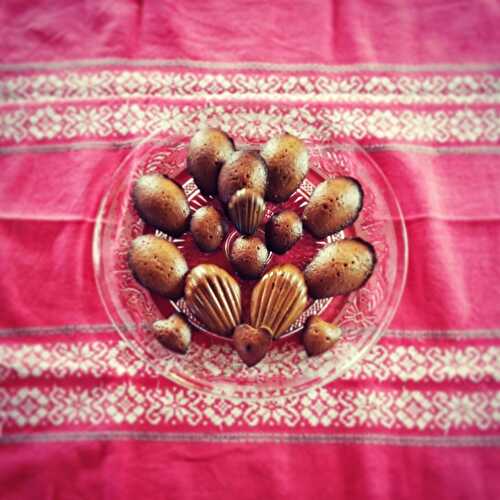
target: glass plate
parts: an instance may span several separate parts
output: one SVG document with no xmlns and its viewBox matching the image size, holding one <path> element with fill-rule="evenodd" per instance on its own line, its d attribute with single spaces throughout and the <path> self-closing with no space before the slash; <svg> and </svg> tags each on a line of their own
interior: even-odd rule
<svg viewBox="0 0 500 500">
<path fill-rule="evenodd" d="M 361 359 L 379 339 L 395 313 L 405 285 L 408 256 L 406 230 L 399 204 L 389 183 L 375 162 L 354 142 L 326 145 L 308 145 L 310 156 L 310 172 L 298 191 L 285 203 L 278 206 L 267 203 L 266 220 L 276 210 L 292 208 L 300 215 L 315 186 L 327 177 L 349 175 L 361 181 L 364 192 L 364 208 L 353 226 L 324 241 L 316 241 L 307 233 L 294 248 L 282 257 L 271 253 L 267 269 L 284 262 L 291 262 L 303 269 L 318 249 L 333 239 L 358 236 L 370 242 L 375 248 L 378 260 L 374 273 L 364 287 L 349 295 L 309 302 L 306 310 L 283 337 L 277 341 L 262 362 L 251 368 L 245 367 L 231 345 L 231 341 L 206 331 L 189 312 L 182 299 L 174 303 L 150 293 L 134 280 L 126 262 L 130 242 L 139 235 L 153 231 L 139 217 L 132 204 L 130 192 L 135 180 L 145 172 L 161 172 L 180 183 L 183 187 L 193 210 L 207 203 L 220 207 L 217 200 L 203 197 L 185 169 L 187 138 L 165 138 L 157 132 L 134 147 L 116 171 L 100 207 L 94 232 L 93 255 L 95 276 L 100 297 L 110 319 L 118 332 L 136 354 L 151 364 L 158 373 L 185 387 L 202 391 L 218 397 L 257 399 L 290 396 L 333 381 Z M 184 311 L 195 327 L 193 338 L 188 354 L 183 356 L 168 351 L 157 342 L 150 330 L 151 323 L 170 314 L 173 309 Z M 300 342 L 299 333 L 306 318 L 314 313 L 343 327 L 343 335 L 332 350 L 318 357 L 308 358 Z M 243 281 L 236 276 L 227 259 L 229 248 L 237 234 L 232 226 L 222 248 L 213 254 L 201 253 L 189 233 L 173 240 L 157 231 L 158 235 L 172 240 L 183 252 L 190 267 L 203 262 L 215 263 L 229 270 L 242 285 L 244 320 L 248 311 L 248 301 L 255 281 Z M 239 147 L 258 150 L 258 143 Z"/>
</svg>

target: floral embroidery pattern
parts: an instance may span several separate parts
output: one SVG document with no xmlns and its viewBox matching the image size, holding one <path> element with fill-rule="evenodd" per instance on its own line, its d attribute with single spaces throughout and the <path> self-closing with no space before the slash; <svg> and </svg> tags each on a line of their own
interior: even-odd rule
<svg viewBox="0 0 500 500">
<path fill-rule="evenodd" d="M 301 106 L 251 103 L 245 104 L 232 103 L 213 105 L 209 103 L 165 104 L 140 102 L 131 104 L 94 104 L 41 106 L 35 109 L 0 109 L 0 142 L 5 144 L 22 142 L 112 139 L 125 139 L 136 136 L 143 136 L 159 131 L 174 135 L 191 135 L 203 124 L 215 125 L 246 141 L 261 141 L 280 130 L 285 129 L 315 141 L 328 141 L 349 136 L 359 141 L 376 140 L 445 144 L 450 143 L 465 144 L 474 142 L 497 143 L 500 138 L 500 114 L 496 108 L 472 109 L 427 110 L 325 107 L 308 104 Z"/>
<path fill-rule="evenodd" d="M 288 428 L 303 425 L 314 427 L 375 428 L 411 431 L 448 431 L 475 428 L 483 431 L 499 429 L 500 392 L 445 392 L 441 391 L 346 389 L 323 388 L 313 390 L 302 396 L 289 397 L 285 401 L 267 400 L 247 402 L 216 399 L 190 390 L 162 387 L 150 388 L 136 383 L 128 382 L 88 388 L 78 386 L 66 387 L 44 387 L 0 388 L 0 401 L 5 429 L 46 426 L 91 425 L 113 425 L 117 426 L 143 424 L 150 426 L 175 425 L 187 425 L 191 426 L 210 425 L 229 427 L 243 424 L 248 427 L 279 426 Z"/>
<path fill-rule="evenodd" d="M 353 366 L 341 379 L 346 380 L 362 380 L 414 382 L 461 382 L 465 380 L 475 383 L 492 381 L 500 383 L 500 346 L 430 347 L 411 345 L 396 345 L 389 343 L 383 343 L 374 347 L 361 362 Z M 59 342 L 48 344 L 7 344 L 2 347 L 0 363 L 4 368 L 0 373 L 0 381 L 13 377 L 22 379 L 52 377 L 58 379 L 69 377 L 100 377 L 107 375 L 118 377 L 157 377 L 155 370 L 146 362 L 138 357 L 129 349 L 124 341 L 105 340 L 85 342 Z M 229 347 L 225 344 L 213 344 L 200 348 L 200 354 L 206 360 L 213 360 L 210 364 L 217 368 L 226 357 Z M 273 349 L 280 360 L 285 359 L 284 368 L 293 371 L 297 353 L 285 344 L 278 344 Z M 274 363 L 262 365 L 264 370 L 273 370 Z M 213 375 L 213 372 L 206 372 L 206 376 Z"/>
<path fill-rule="evenodd" d="M 234 73 L 151 70 L 136 70 L 68 71 L 30 75 L 6 76 L 0 79 L 0 89 L 4 102 L 17 103 L 26 101 L 49 102 L 66 100 L 71 101 L 86 99 L 139 99 L 150 98 L 179 99 L 242 100 L 293 101 L 382 104 L 458 104 L 463 105 L 478 104 L 498 104 L 498 95 L 500 91 L 500 77 L 494 73 L 452 74 L 378 74 L 343 73 L 335 75 L 287 74 L 238 72 Z"/>
</svg>

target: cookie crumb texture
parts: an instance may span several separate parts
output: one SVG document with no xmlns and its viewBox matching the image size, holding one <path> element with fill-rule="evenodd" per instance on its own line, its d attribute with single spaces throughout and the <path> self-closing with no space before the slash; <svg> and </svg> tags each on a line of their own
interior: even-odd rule
<svg viewBox="0 0 500 500">
<path fill-rule="evenodd" d="M 261 157 L 257 153 L 246 151 L 236 151 L 230 158 L 227 163 L 225 163 L 220 172 L 218 180 L 218 192 L 220 201 L 224 204 L 228 204 L 232 196 L 239 190 L 243 188 L 248 188 L 252 189 L 260 195 L 264 196 L 267 184 L 268 176 L 268 169 Z"/>
</svg>

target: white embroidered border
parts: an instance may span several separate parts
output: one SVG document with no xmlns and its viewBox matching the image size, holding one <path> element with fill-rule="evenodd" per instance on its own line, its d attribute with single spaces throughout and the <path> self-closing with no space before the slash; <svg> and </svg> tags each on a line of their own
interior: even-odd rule
<svg viewBox="0 0 500 500">
<path fill-rule="evenodd" d="M 188 100 L 271 101 L 292 101 L 380 104 L 390 105 L 401 104 L 461 105 L 480 104 L 500 104 L 500 78 L 494 74 L 477 73 L 456 75 L 438 74 L 407 75 L 393 74 L 356 74 L 331 75 L 239 73 L 203 73 L 148 70 L 105 70 L 100 71 L 58 72 L 29 75 L 5 76 L 0 79 L 0 92 L 3 104 L 44 103 L 64 101 L 78 101 L 88 99 L 140 99 L 155 98 Z"/>
<path fill-rule="evenodd" d="M 71 141 L 97 139 L 119 140 L 130 136 L 145 135 L 161 130 L 169 134 L 184 136 L 193 134 L 201 125 L 206 124 L 217 126 L 244 140 L 264 140 L 274 133 L 284 129 L 312 140 L 325 141 L 348 136 L 358 140 L 374 140 L 405 141 L 425 143 L 497 143 L 500 139 L 500 111 L 494 108 L 426 111 L 407 109 L 403 110 L 317 107 L 308 104 L 300 107 L 284 107 L 275 105 L 239 104 L 211 105 L 205 104 L 177 105 L 140 102 L 132 104 L 105 104 L 93 103 L 80 106 L 45 106 L 34 108 L 0 109 L 0 142 L 7 144 L 40 141 Z"/>
<path fill-rule="evenodd" d="M 302 396 L 292 397 L 281 403 L 270 400 L 251 402 L 237 402 L 213 398 L 188 390 L 163 387 L 150 388 L 130 382 L 95 386 L 91 388 L 58 386 L 0 388 L 0 404 L 4 429 L 45 426 L 116 425 L 147 425 L 151 426 L 174 425 L 198 426 L 202 425 L 229 426 L 244 425 L 249 427 L 276 426 L 292 427 L 306 425 L 314 427 L 375 428 L 410 431 L 495 430 L 500 428 L 500 391 L 464 392 L 358 389 L 348 390 L 330 388 L 313 390 Z"/>
<path fill-rule="evenodd" d="M 432 347 L 409 345 L 378 344 L 366 356 L 363 361 L 355 365 L 342 379 L 347 380 L 374 380 L 380 382 L 392 381 L 401 382 L 462 382 L 466 380 L 475 383 L 490 381 L 500 382 L 500 346 L 474 346 Z M 115 377 L 134 376 L 142 376 L 153 377 L 158 376 L 153 368 L 133 354 L 123 341 L 109 341 L 71 342 L 58 342 L 51 344 L 4 344 L 0 351 L 0 381 L 16 376 L 22 379 L 54 377 L 59 379 L 67 377 L 100 377 L 106 375 Z M 213 355 L 207 354 L 207 360 L 217 355 L 218 346 L 211 345 L 205 349 L 215 351 Z M 273 349 L 279 351 L 281 346 L 277 345 Z"/>
</svg>

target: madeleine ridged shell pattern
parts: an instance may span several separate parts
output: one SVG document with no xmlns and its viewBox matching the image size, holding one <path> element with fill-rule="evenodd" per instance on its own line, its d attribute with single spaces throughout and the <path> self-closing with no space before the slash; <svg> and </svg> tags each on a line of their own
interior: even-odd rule
<svg viewBox="0 0 500 500">
<path fill-rule="evenodd" d="M 193 268 L 187 276 L 185 288 L 185 300 L 190 310 L 207 329 L 215 333 L 226 336 L 230 336 L 233 330 L 241 321 L 241 292 L 238 283 L 227 271 L 215 265 L 207 264 L 202 264 Z"/>
<path fill-rule="evenodd" d="M 287 331 L 304 310 L 307 302 L 307 288 L 301 271 L 295 266 L 291 264 L 284 264 L 273 268 L 262 277 L 252 292 L 250 310 L 251 325 L 256 328 L 267 328 L 272 334 L 273 338 L 277 338 Z"/>
<path fill-rule="evenodd" d="M 254 190 L 249 188 L 244 188 L 237 191 L 231 198 L 228 207 L 230 217 L 239 232 L 246 235 L 253 235 L 261 223 L 265 212 L 265 203 L 262 196 Z"/>
</svg>

